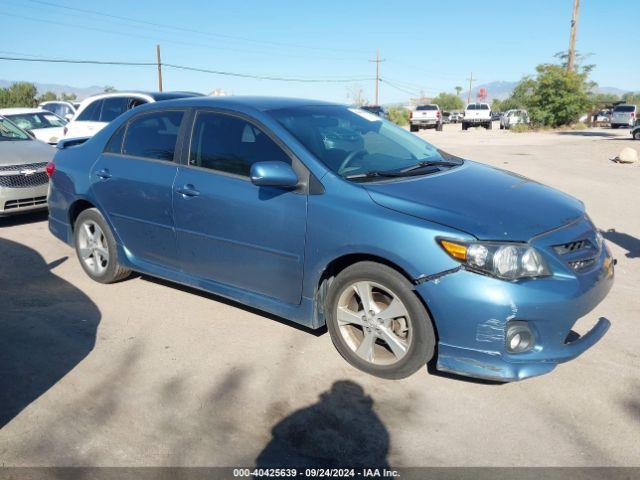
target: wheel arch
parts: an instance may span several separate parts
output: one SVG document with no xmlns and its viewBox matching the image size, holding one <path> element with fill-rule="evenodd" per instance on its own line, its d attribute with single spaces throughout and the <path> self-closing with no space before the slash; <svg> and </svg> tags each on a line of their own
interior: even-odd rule
<svg viewBox="0 0 640 480">
<path fill-rule="evenodd" d="M 397 263 L 376 254 L 364 253 L 348 253 L 337 257 L 329 261 L 316 280 L 314 288 L 314 317 L 313 322 L 315 327 L 320 327 L 325 325 L 324 310 L 324 305 L 329 286 L 334 278 L 341 272 L 348 267 L 356 263 L 364 261 L 369 261 L 379 263 L 395 270 L 408 280 L 413 285 L 415 285 L 415 278 L 409 274 L 407 270 Z M 416 295 L 427 311 L 431 318 L 431 313 L 426 303 L 414 289 L 414 294 Z M 432 322 L 435 332 L 435 322 Z"/>
<path fill-rule="evenodd" d="M 76 220 L 82 211 L 92 208 L 96 208 L 95 204 L 83 198 L 79 198 L 72 203 L 69 207 L 68 212 L 68 218 L 72 232 L 74 229 Z"/>
</svg>

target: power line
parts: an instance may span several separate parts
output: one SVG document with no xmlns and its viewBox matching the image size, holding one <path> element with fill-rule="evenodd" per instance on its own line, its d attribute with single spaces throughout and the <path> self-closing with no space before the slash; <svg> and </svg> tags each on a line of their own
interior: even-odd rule
<svg viewBox="0 0 640 480">
<path fill-rule="evenodd" d="M 264 80 L 307 83 L 349 83 L 373 79 L 373 77 L 353 78 L 329 78 L 325 79 L 317 78 L 291 77 L 251 74 L 226 71 L 209 69 L 168 63 L 162 63 L 162 67 L 226 76 Z M 157 67 L 159 62 L 135 62 L 113 61 L 87 60 L 17 57 L 0 56 L 0 60 L 11 61 L 68 64 L 84 64 L 122 66 L 150 66 Z"/>
<path fill-rule="evenodd" d="M 403 88 L 391 82 L 390 82 L 384 78 L 380 78 L 380 82 L 382 82 L 401 92 L 417 97 L 421 96 L 420 94 Z"/>
<path fill-rule="evenodd" d="M 166 24 L 148 21 L 131 17 L 110 14 L 94 10 L 71 7 L 43 0 L 27 0 L 31 2 L 57 8 L 110 18 L 138 23 L 160 28 L 183 32 L 193 33 L 206 36 L 260 44 L 268 44 L 276 46 L 284 46 L 294 48 L 334 52 L 344 52 L 345 50 L 341 48 L 318 47 L 284 42 L 270 41 L 254 39 L 250 38 L 210 32 L 189 28 Z M 352 52 L 365 53 L 364 51 L 358 51 L 352 50 Z"/>
</svg>

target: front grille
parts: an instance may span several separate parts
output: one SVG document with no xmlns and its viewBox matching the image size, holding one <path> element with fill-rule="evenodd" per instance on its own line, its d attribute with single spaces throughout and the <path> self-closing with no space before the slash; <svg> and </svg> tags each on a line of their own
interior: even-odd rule
<svg viewBox="0 0 640 480">
<path fill-rule="evenodd" d="M 8 210 L 25 207 L 42 205 L 46 205 L 47 201 L 47 196 L 40 196 L 38 197 L 26 198 L 22 199 L 14 200 L 7 201 L 4 206 L 4 211 Z"/>
<path fill-rule="evenodd" d="M 589 239 L 581 239 L 558 245 L 553 246 L 554 251 L 565 260 L 568 265 L 576 272 L 586 270 L 595 264 L 600 253 L 600 246 L 596 237 L 593 241 Z"/>
<path fill-rule="evenodd" d="M 569 253 L 578 252 L 582 250 L 594 248 L 590 241 L 586 239 L 582 239 L 577 241 L 569 242 L 565 244 L 559 245 L 553 247 L 556 253 L 560 255 L 564 255 Z"/>
<path fill-rule="evenodd" d="M 35 163 L 18 165 L 0 166 L 0 187 L 17 188 L 26 188 L 44 185 L 48 182 L 48 177 L 45 171 L 46 162 Z"/>
<path fill-rule="evenodd" d="M 46 162 L 37 162 L 39 163 L 24 164 L 16 165 L 0 166 L 0 172 L 13 172 L 17 173 L 23 170 L 38 170 L 46 168 Z"/>
<path fill-rule="evenodd" d="M 22 174 L 16 175 L 6 175 L 0 176 L 0 187 L 17 188 L 26 188 L 40 186 L 45 184 L 49 181 L 46 172 L 39 172 L 27 175 Z"/>
</svg>

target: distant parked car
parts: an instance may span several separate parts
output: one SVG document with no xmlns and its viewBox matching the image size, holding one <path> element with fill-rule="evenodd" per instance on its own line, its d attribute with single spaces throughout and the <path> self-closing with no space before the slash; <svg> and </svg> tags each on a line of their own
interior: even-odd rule
<svg viewBox="0 0 640 480">
<path fill-rule="evenodd" d="M 530 120 L 527 110 L 517 109 L 512 109 L 504 113 L 500 121 L 500 129 L 508 129 L 517 124 L 528 124 Z"/>
<path fill-rule="evenodd" d="M 492 121 L 499 121 L 501 120 L 503 116 L 503 112 L 492 112 L 491 117 Z"/>
<path fill-rule="evenodd" d="M 638 106 L 634 105 L 623 104 L 615 106 L 612 112 L 611 119 L 611 128 L 616 129 L 620 127 L 633 127 L 635 124 L 637 116 L 637 107 Z"/>
<path fill-rule="evenodd" d="M 447 124 L 451 123 L 450 120 L 451 112 L 445 111 L 442 112 L 442 122 L 443 124 Z"/>
<path fill-rule="evenodd" d="M 442 115 L 439 106 L 436 104 L 428 104 L 426 105 L 420 105 L 416 107 L 415 111 L 410 112 L 410 131 L 414 132 L 418 131 L 422 128 L 434 128 L 438 131 L 442 131 Z"/>
<path fill-rule="evenodd" d="M 23 212 L 47 208 L 48 177 L 46 171 L 46 166 L 54 157 L 55 149 L 51 146 L 37 140 L 5 117 L 0 117 L 0 217 Z"/>
<path fill-rule="evenodd" d="M 465 108 L 464 118 L 462 121 L 462 130 L 467 130 L 469 127 L 482 126 L 486 129 L 491 129 L 492 127 L 491 112 L 489 104 L 485 103 L 471 103 Z"/>
<path fill-rule="evenodd" d="M 458 123 L 462 121 L 463 115 L 461 112 L 451 112 L 450 116 L 449 117 L 449 122 L 452 123 Z"/>
<path fill-rule="evenodd" d="M 38 108 L 54 113 L 60 117 L 70 121 L 73 117 L 76 112 L 76 108 L 73 103 L 65 101 L 48 101 L 39 104 Z"/>
<path fill-rule="evenodd" d="M 187 92 L 163 92 L 159 93 L 139 92 L 116 92 L 102 94 L 87 98 L 81 104 L 74 117 L 66 127 L 64 131 L 65 138 L 80 137 L 88 137 L 92 136 L 113 120 L 126 111 L 141 105 L 158 101 L 198 96 L 202 94 Z"/>
<path fill-rule="evenodd" d="M 382 118 L 386 119 L 388 118 L 388 114 L 385 108 L 381 106 L 375 105 L 365 105 L 360 107 L 360 108 L 376 115 Z"/>
<path fill-rule="evenodd" d="M 31 132 L 37 139 L 50 144 L 55 145 L 65 132 L 63 130 L 68 121 L 49 111 L 36 108 L 8 108 L 6 109 L 0 109 L 0 114 L 15 124 L 22 129 Z"/>
</svg>

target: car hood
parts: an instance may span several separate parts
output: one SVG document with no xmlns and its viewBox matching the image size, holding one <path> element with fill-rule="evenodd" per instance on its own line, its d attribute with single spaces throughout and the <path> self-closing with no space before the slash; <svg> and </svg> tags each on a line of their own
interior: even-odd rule
<svg viewBox="0 0 640 480">
<path fill-rule="evenodd" d="M 56 144 L 60 138 L 62 138 L 64 135 L 63 127 L 52 127 L 48 128 L 43 128 L 31 130 L 37 139 L 51 144 Z"/>
<path fill-rule="evenodd" d="M 384 207 L 463 231 L 483 240 L 526 241 L 536 235 L 567 223 L 584 215 L 584 206 L 580 201 L 566 194 L 516 174 L 466 160 L 464 165 L 441 173 L 388 182 L 364 184 L 374 202 Z"/>
<path fill-rule="evenodd" d="M 0 141 L 0 167 L 36 163 L 48 162 L 53 159 L 55 152 L 55 148 L 40 141 L 34 140 L 23 140 L 19 141 Z"/>
</svg>

